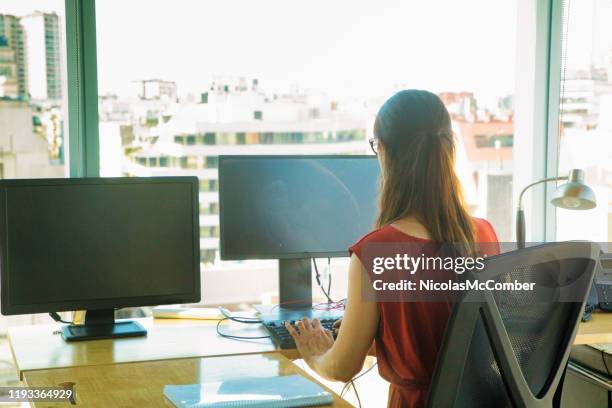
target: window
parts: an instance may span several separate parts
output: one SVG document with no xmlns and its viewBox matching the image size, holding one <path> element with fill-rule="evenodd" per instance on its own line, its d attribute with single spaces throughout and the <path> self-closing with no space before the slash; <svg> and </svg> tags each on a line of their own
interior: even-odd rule
<svg viewBox="0 0 612 408">
<path fill-rule="evenodd" d="M 64 20 L 64 0 L 1 0 L 0 5 L 0 179 L 66 177 L 67 173 L 66 152 L 68 145 L 68 127 L 65 102 L 66 72 Z M 0 316 L 0 347 L 4 356 L 9 356 L 6 334 L 8 326 L 52 322 L 47 314 L 36 315 Z M 3 357 L 0 369 L 0 386 L 16 386 L 20 384 L 10 360 Z"/>
<path fill-rule="evenodd" d="M 201 203 L 200 206 L 200 213 L 203 215 L 208 215 L 210 214 L 215 215 L 219 214 L 219 207 L 218 203 Z"/>
<path fill-rule="evenodd" d="M 209 264 L 214 262 L 215 260 L 215 251 L 213 250 L 201 250 L 201 262 L 205 264 Z"/>
<path fill-rule="evenodd" d="M 202 192 L 217 192 L 218 190 L 218 180 L 213 180 L 207 179 L 209 180 L 200 180 L 199 186 L 199 190 Z"/>
<path fill-rule="evenodd" d="M 209 132 L 208 132 L 204 134 L 204 144 L 210 145 L 214 145 L 215 143 L 215 133 Z"/>
<path fill-rule="evenodd" d="M 471 7 L 449 0 L 413 3 L 390 0 L 363 2 L 340 1 L 286 2 L 275 0 L 264 5 L 246 0 L 202 2 L 183 1 L 105 0 L 96 2 L 99 95 L 114 95 L 106 99 L 104 107 L 115 115 L 100 115 L 100 161 L 103 176 L 197 175 L 200 180 L 200 213 L 202 264 L 207 273 L 247 273 L 250 264 L 267 271 L 260 286 L 272 292 L 276 290 L 276 265 L 275 261 L 220 262 L 215 229 L 218 225 L 217 157 L 221 154 L 370 154 L 367 139 L 372 136 L 373 119 L 382 102 L 397 90 L 413 87 L 437 91 L 450 111 L 458 143 L 457 164 L 472 214 L 490 219 L 502 240 L 512 239 L 513 117 L 516 17 L 516 2 L 503 0 L 477 0 Z M 212 303 L 221 298 L 228 288 L 203 284 L 203 298 Z M 262 293 L 246 286 L 238 296 L 246 301 L 257 300 Z M 119 126 L 132 126 L 133 134 L 121 146 Z M 231 19 L 211 20 L 202 26 L 202 18 L 212 15 L 232 15 Z M 344 270 L 333 283 L 341 294 L 345 279 Z M 154 170 L 142 158 L 157 157 Z M 343 267 L 344 260 L 334 260 Z"/>
<path fill-rule="evenodd" d="M 207 156 L 205 159 L 205 167 L 208 168 L 217 168 L 218 166 L 218 157 L 214 156 Z"/>
<path fill-rule="evenodd" d="M 218 238 L 219 236 L 219 227 L 217 226 L 204 226 L 200 227 L 200 236 L 206 238 L 215 237 L 213 238 Z"/>
<path fill-rule="evenodd" d="M 612 19 L 612 3 L 595 0 L 566 2 L 563 32 L 567 33 L 561 44 L 565 54 L 565 63 L 562 67 L 562 71 L 559 123 L 558 156 L 558 167 L 559 175 L 567 175 L 570 169 L 579 168 L 584 170 L 586 183 L 593 188 L 597 199 L 597 208 L 587 211 L 576 211 L 557 209 L 556 233 L 559 240 L 572 239 L 586 239 L 598 242 L 609 242 L 612 238 L 612 34 L 612 29 L 609 23 Z"/>
<path fill-rule="evenodd" d="M 64 177 L 66 173 L 64 160 L 67 143 L 67 125 L 64 100 L 65 72 L 63 33 L 63 1 L 41 1 L 36 3 L 13 0 L 6 0 L 0 6 L 0 79 L 0 163 L 3 167 L 2 178 L 23 178 Z"/>
<path fill-rule="evenodd" d="M 243 132 L 238 132 L 236 135 L 236 144 L 245 144 L 246 142 L 246 134 Z"/>
</svg>

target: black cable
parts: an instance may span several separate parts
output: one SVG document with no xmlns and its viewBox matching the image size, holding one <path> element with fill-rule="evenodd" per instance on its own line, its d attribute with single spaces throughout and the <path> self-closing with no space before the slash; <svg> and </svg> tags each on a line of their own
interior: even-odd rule
<svg viewBox="0 0 612 408">
<path fill-rule="evenodd" d="M 229 312 L 222 308 L 219 308 L 219 310 L 224 317 L 225 319 L 245 324 L 259 324 L 264 322 L 259 318 L 255 317 L 251 317 L 237 316 L 235 317 L 229 314 Z"/>
<path fill-rule="evenodd" d="M 54 321 L 66 324 L 72 325 L 74 323 L 72 322 L 62 320 L 60 315 L 56 312 L 49 312 L 49 315 Z"/>
<path fill-rule="evenodd" d="M 236 317 L 226 316 L 225 319 L 244 324 L 260 324 L 264 322 L 260 319 L 253 319 L 240 317 Z"/>
<path fill-rule="evenodd" d="M 312 258 L 315 270 L 315 277 L 318 285 L 321 290 L 327 299 L 328 303 L 334 303 L 329 294 L 325 289 L 322 284 L 321 282 L 320 275 L 316 261 L 316 259 Z"/>
<path fill-rule="evenodd" d="M 220 325 L 223 321 L 228 320 L 234 320 L 231 318 L 224 317 L 217 322 L 216 329 L 217 334 L 221 336 L 221 337 L 240 340 L 262 339 L 270 338 L 270 336 L 269 335 L 263 336 L 251 336 L 253 337 L 245 336 L 239 336 L 226 334 L 221 332 L 220 329 Z M 253 323 L 255 322 L 251 322 L 249 323 Z"/>
<path fill-rule="evenodd" d="M 344 397 L 345 394 L 348 389 L 348 387 L 350 384 L 350 382 L 349 382 L 345 383 L 345 384 L 341 390 L 340 395 L 342 397 Z"/>
<path fill-rule="evenodd" d="M 362 407 L 359 394 L 356 387 L 354 383 L 354 380 L 351 381 L 351 382 L 353 390 L 354 390 L 355 396 L 356 396 L 359 408 L 361 408 Z"/>
</svg>

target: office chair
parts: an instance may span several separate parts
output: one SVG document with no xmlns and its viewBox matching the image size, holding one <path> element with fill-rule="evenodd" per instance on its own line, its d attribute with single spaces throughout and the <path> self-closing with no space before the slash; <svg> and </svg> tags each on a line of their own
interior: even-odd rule
<svg viewBox="0 0 612 408">
<path fill-rule="evenodd" d="M 471 275 L 471 279 L 487 280 L 492 279 L 498 282 L 535 282 L 534 291 L 467 291 L 460 296 L 453 308 L 441 347 L 430 387 L 428 407 L 442 408 L 451 407 L 535 407 L 559 407 L 564 376 L 570 350 L 591 284 L 600 249 L 596 244 L 588 242 L 561 242 L 541 245 L 507 253 L 489 258 L 484 269 Z"/>
</svg>

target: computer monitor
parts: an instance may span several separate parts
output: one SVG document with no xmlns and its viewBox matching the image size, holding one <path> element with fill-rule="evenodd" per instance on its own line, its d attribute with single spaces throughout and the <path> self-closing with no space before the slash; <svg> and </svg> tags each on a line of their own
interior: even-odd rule
<svg viewBox="0 0 612 408">
<path fill-rule="evenodd" d="M 148 178 L 103 178 L 4 180 L 0 182 L 0 244 L 1 306 L 3 315 L 82 310 L 86 310 L 85 325 L 64 326 L 64 337 L 68 340 L 130 336 L 147 334 L 141 326 L 133 322 L 114 323 L 115 308 L 194 302 L 200 301 L 200 269 L 198 179 L 194 177 L 152 177 Z"/>
<path fill-rule="evenodd" d="M 376 157 L 351 155 L 305 156 L 219 156 L 219 165 L 221 258 L 225 260 L 266 259 L 279 259 L 279 303 L 286 307 L 295 306 L 301 308 L 310 305 L 312 297 L 311 258 L 322 257 L 348 257 L 348 248 L 360 238 L 373 229 L 377 212 L 377 196 L 380 170 Z"/>
</svg>

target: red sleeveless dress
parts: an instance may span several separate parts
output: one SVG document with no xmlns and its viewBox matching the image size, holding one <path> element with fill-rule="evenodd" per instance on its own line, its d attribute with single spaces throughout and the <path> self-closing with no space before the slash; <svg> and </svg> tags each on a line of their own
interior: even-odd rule
<svg viewBox="0 0 612 408">
<path fill-rule="evenodd" d="M 375 338 L 378 369 L 381 376 L 390 383 L 388 402 L 388 407 L 425 407 L 430 383 L 446 326 L 450 316 L 452 305 L 446 302 L 377 302 L 380 315 L 379 327 Z M 350 253 L 354 253 L 361 258 L 361 249 L 364 244 L 389 242 L 394 243 L 413 242 L 417 243 L 428 242 L 426 240 L 408 235 L 391 226 L 385 226 L 366 235 L 349 249 Z M 497 243 L 497 237 L 491 224 L 483 219 L 474 218 L 478 243 Z"/>
</svg>

